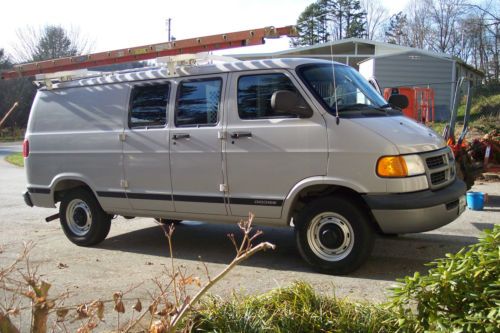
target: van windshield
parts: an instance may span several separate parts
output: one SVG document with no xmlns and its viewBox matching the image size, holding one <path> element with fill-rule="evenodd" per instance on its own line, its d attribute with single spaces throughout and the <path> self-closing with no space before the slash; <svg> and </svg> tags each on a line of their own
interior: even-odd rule
<svg viewBox="0 0 500 333">
<path fill-rule="evenodd" d="M 306 84 L 321 101 L 330 113 L 336 114 L 337 108 L 340 116 L 347 117 L 358 117 L 379 116 L 398 115 L 401 113 L 392 108 L 374 88 L 354 69 L 348 66 L 337 64 L 310 64 L 299 67 L 298 71 L 299 75 Z"/>
</svg>

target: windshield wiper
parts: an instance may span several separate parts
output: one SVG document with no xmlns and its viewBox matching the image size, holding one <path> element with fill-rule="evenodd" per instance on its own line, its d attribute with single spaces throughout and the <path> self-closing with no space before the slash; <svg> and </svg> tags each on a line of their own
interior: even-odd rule
<svg viewBox="0 0 500 333">
<path fill-rule="evenodd" d="M 372 110 L 380 111 L 385 113 L 387 110 L 383 107 L 385 106 L 380 107 L 376 107 L 372 105 L 371 105 L 359 103 L 355 104 L 343 105 L 338 107 L 338 111 L 348 111 L 352 110 L 353 111 L 357 111 L 365 109 Z"/>
</svg>

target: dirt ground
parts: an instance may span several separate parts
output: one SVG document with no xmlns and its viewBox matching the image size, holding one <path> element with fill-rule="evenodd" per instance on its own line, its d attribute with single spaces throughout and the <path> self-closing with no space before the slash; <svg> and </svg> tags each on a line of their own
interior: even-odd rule
<svg viewBox="0 0 500 333">
<path fill-rule="evenodd" d="M 128 220 L 119 217 L 113 222 L 110 234 L 106 240 L 98 246 L 90 248 L 77 247 L 66 239 L 57 221 L 46 223 L 43 218 L 56 213 L 55 209 L 30 208 L 25 205 L 21 196 L 26 182 L 23 169 L 4 162 L 4 156 L 20 149 L 19 144 L 0 144 L 0 256 L 0 267 L 5 267 L 17 257 L 25 242 L 34 242 L 36 246 L 31 254 L 32 264 L 37 266 L 43 279 L 52 283 L 54 294 L 69 290 L 71 295 L 65 304 L 71 304 L 98 299 L 111 299 L 114 291 L 125 290 L 138 285 L 127 297 L 149 299 L 148 292 L 155 289 L 152 278 L 160 276 L 168 262 L 169 253 L 166 240 L 161 229 L 151 218 L 139 218 Z M 295 247 L 294 237 L 292 229 L 263 228 L 264 234 L 261 239 L 277 245 L 277 250 L 259 254 L 235 269 L 220 283 L 210 291 L 224 298 L 234 292 L 246 294 L 261 293 L 280 286 L 287 286 L 298 279 L 312 284 L 317 291 L 357 300 L 385 301 L 388 293 L 387 288 L 394 284 L 394 280 L 417 271 L 426 272 L 424 264 L 449 252 L 454 252 L 466 245 L 474 243 L 482 230 L 500 222 L 500 182 L 479 182 L 472 189 L 489 193 L 489 200 L 483 211 L 466 211 L 459 219 L 440 229 L 425 233 L 378 238 L 371 257 L 359 270 L 347 276 L 333 276 L 315 273 L 302 261 Z M 227 237 L 228 233 L 239 234 L 236 225 L 211 225 L 200 222 L 189 221 L 183 223 L 176 229 L 173 240 L 176 263 L 206 281 L 200 258 L 205 262 L 212 277 L 223 268 L 231 260 L 235 250 Z M 105 325 L 113 327 L 115 320 L 112 315 Z M 22 325 L 26 325 L 28 318 L 22 317 Z"/>
</svg>

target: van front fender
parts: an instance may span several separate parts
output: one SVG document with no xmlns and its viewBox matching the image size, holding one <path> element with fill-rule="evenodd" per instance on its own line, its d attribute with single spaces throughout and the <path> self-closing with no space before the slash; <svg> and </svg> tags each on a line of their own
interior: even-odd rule
<svg viewBox="0 0 500 333">
<path fill-rule="evenodd" d="M 286 223 L 289 223 L 292 216 L 291 215 L 293 212 L 295 204 L 299 198 L 300 193 L 309 188 L 320 186 L 329 186 L 341 188 L 345 188 L 360 194 L 368 193 L 368 189 L 363 186 L 358 182 L 351 180 L 339 178 L 328 176 L 316 176 L 304 179 L 295 185 L 289 192 L 285 200 L 283 207 L 283 215 L 286 219 Z"/>
</svg>

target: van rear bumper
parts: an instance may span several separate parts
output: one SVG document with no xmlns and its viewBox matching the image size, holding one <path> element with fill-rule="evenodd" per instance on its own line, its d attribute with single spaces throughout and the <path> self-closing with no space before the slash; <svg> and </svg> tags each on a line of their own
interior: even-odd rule
<svg viewBox="0 0 500 333">
<path fill-rule="evenodd" d="M 28 191 L 26 191 L 23 193 L 23 197 L 24 201 L 28 206 L 32 207 L 34 206 L 31 199 L 30 195 Z"/>
<path fill-rule="evenodd" d="M 409 193 L 382 195 L 363 195 L 365 201 L 370 208 L 379 226 L 383 233 L 407 233 L 422 232 L 439 228 L 455 220 L 465 209 L 465 201 L 466 185 L 461 180 L 457 180 L 445 188 L 435 191 L 427 190 L 413 193 Z"/>
<path fill-rule="evenodd" d="M 28 186 L 27 191 L 23 193 L 23 198 L 27 206 L 34 207 L 32 206 L 52 208 L 55 207 L 52 194 L 51 196 L 51 189 L 48 187 L 36 187 Z"/>
</svg>

